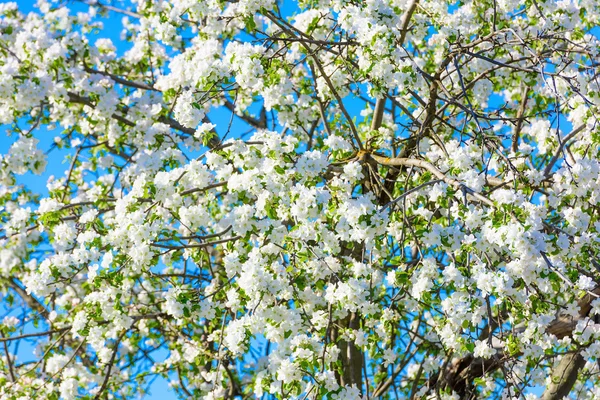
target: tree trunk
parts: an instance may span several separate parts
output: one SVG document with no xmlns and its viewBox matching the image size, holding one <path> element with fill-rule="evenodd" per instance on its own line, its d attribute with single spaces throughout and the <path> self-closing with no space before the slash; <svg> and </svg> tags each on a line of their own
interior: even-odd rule
<svg viewBox="0 0 600 400">
<path fill-rule="evenodd" d="M 577 378 L 579 371 L 585 365 L 585 361 L 581 354 L 577 352 L 563 355 L 560 361 L 553 371 L 551 378 L 551 382 L 547 387 L 542 397 L 542 400 L 560 400 L 569 394 Z"/>
<path fill-rule="evenodd" d="M 340 377 L 340 384 L 350 386 L 354 385 L 362 392 L 362 379 L 363 359 L 361 350 L 352 342 L 341 340 L 339 343 L 341 362 L 342 360 L 343 373 Z M 346 327 L 353 330 L 359 329 L 360 325 L 360 319 L 357 313 L 353 312 L 344 320 Z"/>
</svg>

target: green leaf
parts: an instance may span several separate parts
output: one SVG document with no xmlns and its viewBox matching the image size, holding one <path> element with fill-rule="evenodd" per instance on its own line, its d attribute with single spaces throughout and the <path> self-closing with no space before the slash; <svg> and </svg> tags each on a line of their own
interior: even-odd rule
<svg viewBox="0 0 600 400">
<path fill-rule="evenodd" d="M 244 22 L 245 26 L 250 33 L 253 33 L 256 29 L 256 25 L 253 14 L 244 18 Z"/>
</svg>

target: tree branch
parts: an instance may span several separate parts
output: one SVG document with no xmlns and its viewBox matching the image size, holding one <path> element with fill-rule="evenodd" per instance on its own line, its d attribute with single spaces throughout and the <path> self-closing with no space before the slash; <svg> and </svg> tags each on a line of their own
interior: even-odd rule
<svg viewBox="0 0 600 400">
<path fill-rule="evenodd" d="M 569 394 L 577 379 L 577 375 L 581 369 L 585 365 L 585 361 L 579 352 L 563 354 L 560 361 L 553 371 L 551 377 L 551 382 L 546 389 L 542 397 L 542 400 L 558 400 L 562 399 Z"/>
<path fill-rule="evenodd" d="M 439 179 L 445 182 L 456 189 L 464 190 L 474 198 L 483 203 L 491 207 L 495 207 L 492 201 L 471 189 L 459 181 L 447 176 L 439 170 L 432 164 L 427 161 L 407 158 L 390 158 L 371 153 L 368 155 L 380 164 L 390 166 L 412 166 L 428 170 Z"/>
</svg>

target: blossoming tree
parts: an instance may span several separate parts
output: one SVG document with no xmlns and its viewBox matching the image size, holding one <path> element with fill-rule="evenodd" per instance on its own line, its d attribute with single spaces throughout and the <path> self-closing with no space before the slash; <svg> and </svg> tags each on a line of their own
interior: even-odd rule
<svg viewBox="0 0 600 400">
<path fill-rule="evenodd" d="M 0 397 L 4 399 L 125 399 L 144 393 L 156 375 L 165 377 L 181 398 L 417 399 L 530 398 L 559 399 L 568 394 L 584 399 L 600 397 L 600 219 L 600 164 L 599 160 L 600 44 L 597 38 L 600 3 L 594 0 L 462 0 L 454 3 L 441 0 L 304 0 L 288 3 L 271 0 L 213 0 L 40 2 L 37 11 L 23 14 L 15 3 L 0 3 L 0 122 L 8 133 L 0 163 L 0 277 L 2 300 Z M 57 171 L 40 194 L 24 183 L 22 174 L 42 174 L 47 168 Z M 109 17 L 121 26 L 121 42 L 111 41 L 101 22 Z M 67 163 L 47 162 L 59 151 Z"/>
</svg>

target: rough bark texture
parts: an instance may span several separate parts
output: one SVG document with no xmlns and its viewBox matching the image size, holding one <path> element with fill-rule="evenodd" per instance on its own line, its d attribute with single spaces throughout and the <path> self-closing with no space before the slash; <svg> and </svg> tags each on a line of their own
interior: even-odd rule
<svg viewBox="0 0 600 400">
<path fill-rule="evenodd" d="M 363 358 L 361 349 L 356 346 L 353 341 L 348 341 L 340 339 L 340 328 L 344 328 L 354 330 L 360 329 L 360 315 L 356 312 L 351 312 L 344 318 L 334 322 L 331 328 L 330 335 L 330 342 L 336 343 L 340 351 L 339 358 L 342 364 L 342 373 L 335 372 L 338 384 L 343 385 L 355 386 L 362 392 L 363 391 L 362 384 Z M 361 246 L 356 246 L 352 249 L 347 248 L 342 252 L 343 256 L 351 256 L 355 259 L 360 259 L 362 250 Z"/>
<path fill-rule="evenodd" d="M 353 342 L 342 341 L 339 342 L 340 354 L 343 367 L 343 374 L 341 377 L 341 381 L 342 385 L 356 385 L 360 390 L 362 386 L 362 372 L 363 360 L 362 353 L 359 348 L 355 346 Z M 347 327 L 353 330 L 356 330 L 360 328 L 360 323 L 359 316 L 355 313 L 351 313 L 345 321 Z"/>
<path fill-rule="evenodd" d="M 561 360 L 554 370 L 551 377 L 551 383 L 546 389 L 541 400 L 559 400 L 568 395 L 570 392 L 577 378 L 580 369 L 585 365 L 585 361 L 580 353 L 570 353 L 562 356 Z"/>
</svg>

